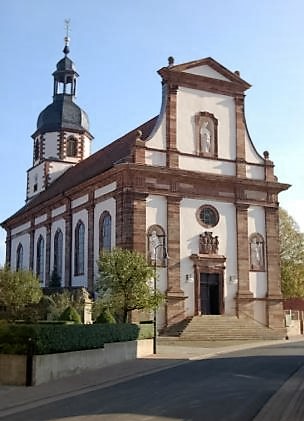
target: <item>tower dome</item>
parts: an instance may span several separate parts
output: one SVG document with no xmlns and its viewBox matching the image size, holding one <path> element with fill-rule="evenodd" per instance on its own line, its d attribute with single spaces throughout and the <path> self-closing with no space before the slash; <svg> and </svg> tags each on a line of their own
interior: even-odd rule
<svg viewBox="0 0 304 421">
<path fill-rule="evenodd" d="M 76 92 L 76 82 L 78 75 L 75 68 L 74 62 L 68 57 L 69 49 L 69 38 L 65 37 L 64 57 L 57 63 L 56 68 L 53 74 L 54 80 L 53 102 L 44 109 L 39 115 L 37 122 L 37 129 L 41 134 L 48 132 L 59 131 L 63 129 L 70 129 L 78 131 L 85 131 L 89 132 L 89 122 L 87 113 L 74 103 Z"/>
</svg>

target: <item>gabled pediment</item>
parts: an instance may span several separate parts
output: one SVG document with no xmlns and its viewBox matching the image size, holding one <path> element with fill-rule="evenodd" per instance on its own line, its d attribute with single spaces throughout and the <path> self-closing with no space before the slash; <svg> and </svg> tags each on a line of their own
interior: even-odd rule
<svg viewBox="0 0 304 421">
<path fill-rule="evenodd" d="M 251 85 L 240 77 L 239 71 L 233 72 L 229 70 L 212 58 L 210 57 L 177 65 L 172 65 L 172 61 L 168 67 L 164 67 L 159 70 L 159 74 L 166 80 L 175 81 L 182 85 L 184 80 L 187 84 L 190 82 L 197 83 L 210 81 L 210 83 L 224 83 L 224 87 L 229 90 L 231 89 L 240 92 L 247 90 Z"/>
</svg>

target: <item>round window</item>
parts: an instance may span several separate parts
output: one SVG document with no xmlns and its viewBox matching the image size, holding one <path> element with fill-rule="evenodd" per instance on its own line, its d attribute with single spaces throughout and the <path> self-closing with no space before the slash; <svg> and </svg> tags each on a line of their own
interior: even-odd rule
<svg viewBox="0 0 304 421">
<path fill-rule="evenodd" d="M 200 224 L 203 226 L 207 228 L 213 227 L 217 225 L 219 220 L 219 215 L 217 211 L 213 206 L 209 205 L 202 205 L 197 211 L 197 218 Z"/>
</svg>

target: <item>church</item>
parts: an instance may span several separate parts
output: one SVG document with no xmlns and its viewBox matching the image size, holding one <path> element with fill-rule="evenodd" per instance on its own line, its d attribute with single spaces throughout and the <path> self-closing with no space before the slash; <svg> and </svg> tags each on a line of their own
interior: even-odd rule
<svg viewBox="0 0 304 421">
<path fill-rule="evenodd" d="M 251 87 L 236 71 L 231 71 L 210 57 L 175 65 L 173 57 L 169 57 L 167 65 L 158 71 L 162 84 L 162 105 L 158 115 L 95 153 L 90 152 L 93 136 L 90 132 L 88 116 L 75 102 L 77 74 L 75 66 L 69 55 L 69 38 L 65 37 L 64 57 L 58 62 L 52 75 L 54 80 L 53 101 L 38 116 L 36 129 L 33 135 L 32 164 L 27 173 L 26 205 L 0 224 L 6 231 L 6 262 L 13 270 L 30 269 L 36 273 L 43 287 L 49 286 L 55 276 L 63 287 L 85 287 L 92 294 L 98 274 L 96 263 L 101 251 L 116 247 L 133 249 L 145 255 L 157 273 L 157 287 L 166 294 L 166 304 L 157 312 L 158 328 L 170 326 L 197 315 L 208 315 L 246 317 L 274 330 L 283 328 L 283 311 L 280 281 L 278 221 L 278 194 L 290 185 L 278 182 L 268 151 L 259 154 L 252 142 L 246 124 L 244 109 L 245 91 Z"/>
</svg>

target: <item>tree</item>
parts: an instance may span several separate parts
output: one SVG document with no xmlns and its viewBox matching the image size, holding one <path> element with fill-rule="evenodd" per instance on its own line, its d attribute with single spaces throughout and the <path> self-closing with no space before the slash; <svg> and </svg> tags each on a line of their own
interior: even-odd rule
<svg viewBox="0 0 304 421">
<path fill-rule="evenodd" d="M 286 210 L 280 208 L 279 214 L 280 256 L 281 271 L 282 291 L 284 298 L 304 297 L 304 234 L 300 232 L 299 228 L 294 219 L 290 216 Z"/>
<path fill-rule="evenodd" d="M 39 302 L 42 296 L 42 290 L 38 279 L 32 272 L 24 270 L 16 271 L 12 271 L 7 268 L 0 268 L 0 304 L 6 308 L 6 312 L 9 318 L 13 320 L 25 318 L 27 319 L 31 316 L 29 308 L 30 306 Z"/>
<path fill-rule="evenodd" d="M 133 310 L 155 309 L 160 305 L 164 298 L 162 292 L 152 290 L 148 283 L 154 276 L 154 270 L 147 262 L 144 256 L 135 251 L 117 248 L 109 252 L 104 252 L 100 257 L 98 264 L 99 272 L 100 276 L 97 282 L 96 289 L 99 295 L 99 299 L 108 306 L 111 312 L 122 316 L 123 323 L 127 322 L 128 314 Z"/>
</svg>

